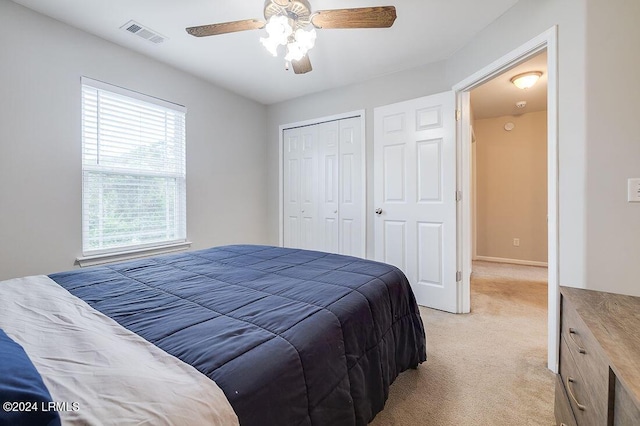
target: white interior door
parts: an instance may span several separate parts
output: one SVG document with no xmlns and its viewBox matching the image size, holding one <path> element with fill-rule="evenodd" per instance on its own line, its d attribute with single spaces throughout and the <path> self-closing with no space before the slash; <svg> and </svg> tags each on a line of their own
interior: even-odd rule
<svg viewBox="0 0 640 426">
<path fill-rule="evenodd" d="M 456 204 L 455 97 L 453 91 L 376 108 L 374 114 L 374 203 L 376 211 L 374 222 L 376 259 L 397 266 L 405 272 L 411 284 L 419 304 L 451 312 L 457 312 Z"/>
</svg>

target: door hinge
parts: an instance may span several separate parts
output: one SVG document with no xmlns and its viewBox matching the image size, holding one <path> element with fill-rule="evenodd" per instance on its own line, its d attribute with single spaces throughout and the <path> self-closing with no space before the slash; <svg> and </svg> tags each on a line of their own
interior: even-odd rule
<svg viewBox="0 0 640 426">
<path fill-rule="evenodd" d="M 456 191 L 455 196 L 455 200 L 457 201 L 461 201 L 462 199 L 462 191 Z"/>
<path fill-rule="evenodd" d="M 460 109 L 456 109 L 455 112 L 455 117 L 456 121 L 460 121 L 461 119 L 461 111 Z"/>
<path fill-rule="evenodd" d="M 462 273 L 461 271 L 457 271 L 456 274 L 456 282 L 458 282 L 462 281 Z"/>
</svg>

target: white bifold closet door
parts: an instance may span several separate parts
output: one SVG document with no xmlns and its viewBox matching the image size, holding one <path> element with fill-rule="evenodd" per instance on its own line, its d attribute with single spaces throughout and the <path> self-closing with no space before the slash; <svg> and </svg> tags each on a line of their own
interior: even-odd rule
<svg viewBox="0 0 640 426">
<path fill-rule="evenodd" d="M 365 236 L 363 214 L 364 188 L 362 162 L 361 117 L 354 117 L 284 130 L 283 169 L 284 232 L 283 239 L 285 247 L 302 248 L 365 257 L 363 241 Z"/>
</svg>

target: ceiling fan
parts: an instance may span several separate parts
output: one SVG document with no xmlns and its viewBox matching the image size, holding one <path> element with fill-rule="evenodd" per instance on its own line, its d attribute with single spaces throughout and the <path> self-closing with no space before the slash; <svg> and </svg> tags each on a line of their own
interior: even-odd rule
<svg viewBox="0 0 640 426">
<path fill-rule="evenodd" d="M 308 0 L 266 0 L 264 8 L 264 20 L 252 19 L 198 26 L 186 28 L 187 33 L 197 37 L 203 37 L 241 31 L 265 28 L 269 36 L 259 39 L 265 47 L 273 56 L 278 56 L 278 47 L 282 45 L 287 47 L 285 58 L 286 70 L 291 65 L 296 74 L 303 74 L 313 70 L 307 53 L 314 45 L 316 37 L 315 29 L 380 28 L 388 28 L 392 26 L 396 18 L 396 8 L 392 6 L 321 10 L 312 13 Z"/>
</svg>

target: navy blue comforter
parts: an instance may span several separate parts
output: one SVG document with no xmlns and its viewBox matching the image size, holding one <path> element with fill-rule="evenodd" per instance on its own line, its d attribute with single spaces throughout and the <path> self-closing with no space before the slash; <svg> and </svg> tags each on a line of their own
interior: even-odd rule
<svg viewBox="0 0 640 426">
<path fill-rule="evenodd" d="M 243 425 L 362 425 L 368 423 L 384 406 L 390 385 L 399 373 L 426 360 L 425 333 L 415 300 L 406 277 L 395 267 L 362 259 L 318 252 L 263 246 L 238 245 L 214 248 L 54 274 L 49 276 L 72 293 L 129 329 L 213 379 L 225 393 Z"/>
</svg>

